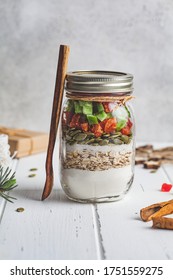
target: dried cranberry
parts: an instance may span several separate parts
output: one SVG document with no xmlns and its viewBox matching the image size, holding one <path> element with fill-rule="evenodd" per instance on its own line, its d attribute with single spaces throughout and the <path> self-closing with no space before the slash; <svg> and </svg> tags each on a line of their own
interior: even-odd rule
<svg viewBox="0 0 173 280">
<path fill-rule="evenodd" d="M 161 189 L 162 192 L 169 192 L 171 190 L 172 186 L 172 184 L 163 183 Z"/>
</svg>

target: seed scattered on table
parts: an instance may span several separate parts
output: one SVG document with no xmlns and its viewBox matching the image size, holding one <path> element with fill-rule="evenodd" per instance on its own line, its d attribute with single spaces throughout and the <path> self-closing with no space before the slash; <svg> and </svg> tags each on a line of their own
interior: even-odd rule
<svg viewBox="0 0 173 280">
<path fill-rule="evenodd" d="M 25 209 L 22 207 L 20 207 L 16 209 L 16 212 L 23 212 Z"/>
<path fill-rule="evenodd" d="M 28 177 L 31 177 L 29 178 L 34 177 L 37 175 L 35 174 L 29 174 Z"/>
<path fill-rule="evenodd" d="M 37 171 L 39 169 L 35 168 L 31 168 L 31 169 L 28 170 L 30 171 Z"/>
<path fill-rule="evenodd" d="M 153 170 L 151 170 L 150 173 L 156 173 L 157 171 L 157 169 Z"/>
</svg>

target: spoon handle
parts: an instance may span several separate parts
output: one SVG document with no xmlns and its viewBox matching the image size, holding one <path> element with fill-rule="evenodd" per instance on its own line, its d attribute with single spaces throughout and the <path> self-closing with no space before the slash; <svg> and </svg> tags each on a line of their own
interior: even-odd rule
<svg viewBox="0 0 173 280">
<path fill-rule="evenodd" d="M 55 86 L 53 103 L 50 128 L 49 136 L 49 140 L 47 152 L 46 163 L 46 180 L 42 196 L 42 200 L 46 199 L 50 194 L 53 186 L 54 177 L 53 166 L 53 154 L 56 138 L 59 123 L 61 111 L 63 97 L 64 85 L 67 67 L 69 54 L 70 49 L 69 46 L 64 45 L 60 45 L 59 52 L 59 56 L 57 70 Z"/>
</svg>

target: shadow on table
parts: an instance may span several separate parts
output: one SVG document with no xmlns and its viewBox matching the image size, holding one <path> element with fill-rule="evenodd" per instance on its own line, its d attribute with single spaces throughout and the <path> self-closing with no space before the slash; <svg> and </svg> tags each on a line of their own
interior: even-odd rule
<svg viewBox="0 0 173 280">
<path fill-rule="evenodd" d="M 16 188 L 12 193 L 11 191 L 11 195 L 15 197 L 19 200 L 19 199 L 32 200 L 37 201 L 41 201 L 42 191 L 42 190 L 25 189 L 24 191 L 23 189 L 21 190 Z M 52 190 L 51 194 L 50 195 L 47 199 L 43 201 L 43 203 L 50 202 L 59 202 L 72 203 L 66 196 L 62 189 L 57 189 L 59 190 Z"/>
</svg>

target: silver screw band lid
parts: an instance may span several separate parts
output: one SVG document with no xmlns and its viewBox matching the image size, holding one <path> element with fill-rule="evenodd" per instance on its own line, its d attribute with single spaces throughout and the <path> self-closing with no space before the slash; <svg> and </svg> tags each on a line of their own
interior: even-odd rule
<svg viewBox="0 0 173 280">
<path fill-rule="evenodd" d="M 120 95 L 131 94 L 133 90 L 133 75 L 127 73 L 110 71 L 103 71 L 95 70 L 91 71 L 87 70 L 82 70 L 84 71 L 76 71 L 67 73 L 66 78 L 65 85 L 65 89 L 70 92 L 89 93 L 114 93 L 118 95 Z"/>
</svg>

